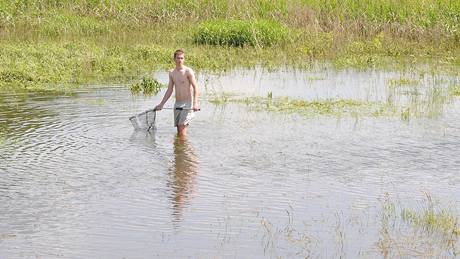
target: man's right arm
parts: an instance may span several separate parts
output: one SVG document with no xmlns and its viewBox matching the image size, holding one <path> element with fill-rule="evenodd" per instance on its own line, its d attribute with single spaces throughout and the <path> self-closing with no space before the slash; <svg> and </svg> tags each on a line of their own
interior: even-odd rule
<svg viewBox="0 0 460 259">
<path fill-rule="evenodd" d="M 161 110 L 166 102 L 170 97 L 172 95 L 174 84 L 171 73 L 170 71 L 169 76 L 169 81 L 167 91 L 166 91 L 164 96 L 162 100 L 154 109 L 157 110 Z"/>
</svg>

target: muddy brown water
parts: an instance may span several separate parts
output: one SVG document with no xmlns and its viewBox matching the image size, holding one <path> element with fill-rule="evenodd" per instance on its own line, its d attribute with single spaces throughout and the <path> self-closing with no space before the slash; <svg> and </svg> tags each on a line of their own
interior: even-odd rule
<svg viewBox="0 0 460 259">
<path fill-rule="evenodd" d="M 83 88 L 73 94 L 27 93 L 16 94 L 0 93 L 0 258 L 303 258 L 307 257 L 334 258 L 340 257 L 357 258 L 382 257 L 384 253 L 377 246 L 382 239 L 382 203 L 386 196 L 410 208 L 422 208 L 427 193 L 458 215 L 460 196 L 460 97 L 444 97 L 440 105 L 430 105 L 437 100 L 428 98 L 433 88 L 445 89 L 460 82 L 458 78 L 385 71 L 330 71 L 302 72 L 290 70 L 266 71 L 259 68 L 254 70 L 237 70 L 221 75 L 199 73 L 199 81 L 202 91 L 201 109 L 190 126 L 188 139 L 177 140 L 171 111 L 163 110 L 157 114 L 157 130 L 151 133 L 134 132 L 127 117 L 158 104 L 164 92 L 152 97 L 132 96 L 127 88 L 110 86 Z M 435 116 L 421 116 L 405 120 L 398 116 L 372 117 L 348 116 L 319 116 L 307 117 L 292 113 L 288 114 L 248 110 L 244 105 L 232 103 L 217 105 L 207 102 L 213 94 L 230 93 L 240 96 L 286 96 L 293 99 L 316 100 L 336 98 L 370 101 L 414 102 L 403 90 L 395 92 L 388 82 L 403 76 L 416 78 L 420 109 L 436 109 Z M 450 247 L 439 252 L 444 256 L 453 255 L 455 249 Z M 168 76 L 160 71 L 154 75 L 163 82 Z"/>
</svg>

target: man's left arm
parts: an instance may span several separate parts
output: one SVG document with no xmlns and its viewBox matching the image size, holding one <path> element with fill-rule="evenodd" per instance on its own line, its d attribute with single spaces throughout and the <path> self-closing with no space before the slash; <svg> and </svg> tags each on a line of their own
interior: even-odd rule
<svg viewBox="0 0 460 259">
<path fill-rule="evenodd" d="M 189 71 L 189 75 L 188 75 L 190 83 L 193 89 L 193 109 L 194 111 L 198 111 L 199 109 L 199 90 L 196 81 L 195 75 L 193 70 L 191 68 Z"/>
</svg>

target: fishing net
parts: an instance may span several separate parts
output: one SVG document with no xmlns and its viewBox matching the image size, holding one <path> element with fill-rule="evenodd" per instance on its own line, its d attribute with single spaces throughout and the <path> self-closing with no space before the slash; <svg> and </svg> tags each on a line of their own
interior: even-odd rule
<svg viewBox="0 0 460 259">
<path fill-rule="evenodd" d="M 133 116 L 129 118 L 135 130 L 147 130 L 155 129 L 156 111 L 152 109 L 151 109 L 138 114 Z"/>
</svg>

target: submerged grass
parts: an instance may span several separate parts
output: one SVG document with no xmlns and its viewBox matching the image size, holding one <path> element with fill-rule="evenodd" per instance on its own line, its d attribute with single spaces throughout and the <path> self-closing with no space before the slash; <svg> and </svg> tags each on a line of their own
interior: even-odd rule
<svg viewBox="0 0 460 259">
<path fill-rule="evenodd" d="M 303 258 L 320 257 L 325 254 L 332 254 L 334 258 L 347 258 L 347 253 L 358 254 L 367 258 L 455 258 L 458 253 L 459 233 L 457 214 L 440 202 L 433 202 L 430 195 L 426 193 L 426 199 L 420 202 L 419 207 L 409 209 L 402 205 L 402 201 L 392 199 L 389 194 L 384 194 L 380 210 L 376 211 L 376 218 L 369 210 L 358 213 L 351 211 L 347 213 L 340 211 L 333 213 L 322 213 L 320 219 L 316 219 L 310 215 L 297 211 L 292 207 L 286 208 L 287 216 L 282 217 L 283 221 L 272 219 L 267 216 L 261 216 L 260 222 L 263 231 L 262 244 L 265 255 L 276 258 L 292 258 L 294 254 Z M 352 239 L 358 235 L 366 238 L 357 243 Z M 321 231 L 318 236 L 318 225 Z M 374 237 L 377 242 L 371 242 Z"/>
<path fill-rule="evenodd" d="M 453 98 L 459 92 L 457 88 L 453 87 L 434 85 L 430 87 L 425 87 L 419 88 L 411 86 L 419 81 L 403 81 L 411 87 L 404 87 L 400 85 L 399 87 L 389 86 L 389 93 L 384 101 L 364 101 L 349 99 L 320 99 L 311 101 L 293 98 L 283 97 L 274 97 L 271 91 L 266 97 L 258 96 L 241 97 L 227 92 L 221 93 L 214 93 L 208 94 L 209 98 L 208 101 L 216 105 L 224 105 L 230 103 L 245 105 L 249 110 L 300 114 L 309 117 L 320 115 L 334 116 L 371 117 L 399 117 L 403 121 L 407 121 L 424 118 L 435 119 L 441 117 Z M 398 84 L 402 83 L 398 80 Z"/>
<path fill-rule="evenodd" d="M 402 215 L 402 219 L 406 222 L 414 225 L 418 227 L 422 228 L 427 231 L 440 231 L 444 233 L 449 234 L 460 235 L 460 229 L 458 226 L 458 220 L 456 216 L 449 212 L 445 210 L 436 211 L 434 208 L 430 207 L 431 208 L 426 208 L 420 212 L 413 209 L 403 209 L 401 213 Z"/>
<path fill-rule="evenodd" d="M 234 103 L 246 105 L 250 110 L 259 111 L 266 111 L 286 113 L 295 113 L 307 116 L 325 115 L 336 116 L 341 116 L 345 115 L 352 116 L 380 116 L 394 114 L 395 108 L 384 104 L 368 102 L 364 102 L 347 99 L 333 99 L 309 101 L 303 100 L 290 99 L 286 97 L 273 98 L 272 94 L 270 92 L 267 97 L 247 97 L 241 98 L 233 97 L 229 94 L 221 96 L 215 95 L 207 101 L 216 105 L 224 105 L 228 103 Z"/>
<path fill-rule="evenodd" d="M 400 111 L 402 120 L 408 121 L 412 118 L 439 118 L 443 113 L 446 108 L 446 105 L 450 103 L 451 96 L 446 88 L 436 86 L 423 89 L 418 89 L 411 86 L 408 90 L 394 89 L 395 93 L 389 95 L 397 100 L 391 100 L 390 96 L 388 99 L 388 105 L 398 106 Z M 395 92 L 400 90 L 400 93 Z"/>
<path fill-rule="evenodd" d="M 313 60 L 330 62 L 337 68 L 355 67 L 359 68 L 404 66 L 428 62 L 436 65 L 437 69 L 458 74 L 460 63 L 460 3 L 454 0 L 393 1 L 389 0 L 364 1 L 310 0 L 284 0 L 280 1 L 258 0 L 243 1 L 203 0 L 179 1 L 161 0 L 157 1 L 135 0 L 106 1 L 94 0 L 33 1 L 29 0 L 14 1 L 0 0 L 0 87 L 41 88 L 116 80 L 129 81 L 151 71 L 172 66 L 171 55 L 177 47 L 185 48 L 189 64 L 197 69 L 224 70 L 239 66 L 248 67 L 259 65 L 270 67 L 289 66 L 308 68 Z"/>
<path fill-rule="evenodd" d="M 381 216 L 381 221 L 380 238 L 377 245 L 381 253 L 385 258 L 402 257 L 421 257 L 438 258 L 451 257 L 456 254 L 456 246 L 459 240 L 460 230 L 458 223 L 458 217 L 454 212 L 438 202 L 434 202 L 429 194 L 425 193 L 426 198 L 418 208 L 407 208 L 393 201 L 386 195 Z"/>
</svg>

